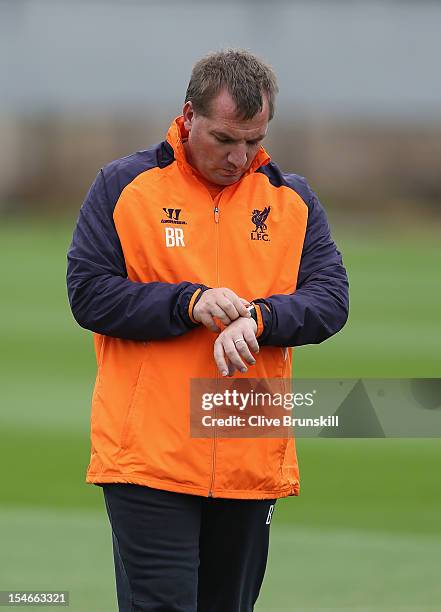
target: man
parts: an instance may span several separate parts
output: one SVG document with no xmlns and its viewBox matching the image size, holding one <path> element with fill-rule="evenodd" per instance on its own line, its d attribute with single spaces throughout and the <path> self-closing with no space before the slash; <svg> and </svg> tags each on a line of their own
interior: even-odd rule
<svg viewBox="0 0 441 612">
<path fill-rule="evenodd" d="M 229 377 L 290 378 L 292 352 L 286 348 L 325 340 L 344 326 L 348 311 L 347 277 L 339 254 L 331 238 L 324 211 L 304 179 L 294 174 L 283 174 L 261 146 L 274 111 L 277 84 L 273 70 L 247 51 L 228 50 L 208 55 L 194 65 L 181 116 L 172 123 L 165 142 L 109 164 L 100 171 L 83 204 L 68 255 L 68 291 L 73 314 L 81 326 L 94 331 L 98 369 L 91 416 L 91 458 L 86 481 L 102 485 L 112 529 L 119 609 L 177 612 L 242 612 L 252 610 L 262 583 L 268 551 L 269 524 L 276 499 L 299 493 L 298 469 L 293 438 L 225 438 L 215 430 L 204 439 L 189 435 L 190 380 Z"/>
</svg>

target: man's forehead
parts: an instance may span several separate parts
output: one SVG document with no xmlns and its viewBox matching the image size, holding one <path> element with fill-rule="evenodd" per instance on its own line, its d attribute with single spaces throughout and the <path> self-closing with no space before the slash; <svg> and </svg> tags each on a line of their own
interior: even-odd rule
<svg viewBox="0 0 441 612">
<path fill-rule="evenodd" d="M 265 135 L 269 118 L 269 106 L 265 96 L 263 96 L 263 109 L 250 119 L 244 119 L 237 116 L 237 110 L 236 105 L 230 94 L 225 89 L 212 100 L 209 117 L 207 117 L 211 130 L 229 135 L 234 137 L 235 132 L 239 136 L 243 134 L 253 134 L 254 137 Z"/>
<path fill-rule="evenodd" d="M 210 104 L 210 117 L 217 117 L 219 116 L 233 120 L 239 120 L 237 110 L 236 104 L 230 93 L 226 89 L 222 89 L 212 100 Z M 266 95 L 262 93 L 262 109 L 251 119 L 258 118 L 263 118 L 268 115 L 269 118 L 269 103 Z"/>
</svg>

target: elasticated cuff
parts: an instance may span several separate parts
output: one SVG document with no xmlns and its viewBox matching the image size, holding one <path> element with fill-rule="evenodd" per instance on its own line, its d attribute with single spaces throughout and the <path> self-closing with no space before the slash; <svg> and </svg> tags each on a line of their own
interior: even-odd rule
<svg viewBox="0 0 441 612">
<path fill-rule="evenodd" d="M 270 335 L 272 322 L 272 312 L 270 306 L 266 303 L 264 299 L 258 299 L 251 302 L 256 306 L 257 322 L 257 327 L 256 336 L 258 339 L 260 344 L 265 342 L 269 335 Z"/>
<path fill-rule="evenodd" d="M 190 284 L 182 293 L 180 299 L 180 313 L 183 319 L 189 328 L 193 328 L 199 325 L 199 323 L 193 319 L 193 309 L 205 290 L 210 289 L 207 286 L 199 284 Z"/>
</svg>

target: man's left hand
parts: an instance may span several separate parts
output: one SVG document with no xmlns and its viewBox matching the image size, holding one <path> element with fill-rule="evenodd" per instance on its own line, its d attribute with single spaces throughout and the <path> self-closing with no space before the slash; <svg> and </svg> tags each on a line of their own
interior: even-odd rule
<svg viewBox="0 0 441 612">
<path fill-rule="evenodd" d="M 245 362 L 251 365 L 255 365 L 255 358 L 251 351 L 255 353 L 259 353 L 259 346 L 256 337 L 257 325 L 253 318 L 240 317 L 228 325 L 219 335 L 214 344 L 214 358 L 217 366 L 222 376 L 232 376 L 237 369 L 244 374 L 247 370 Z"/>
</svg>

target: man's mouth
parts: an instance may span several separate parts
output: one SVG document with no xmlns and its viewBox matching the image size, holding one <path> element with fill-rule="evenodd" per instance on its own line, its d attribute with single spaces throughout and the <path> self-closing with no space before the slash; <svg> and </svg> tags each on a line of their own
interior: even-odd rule
<svg viewBox="0 0 441 612">
<path fill-rule="evenodd" d="M 241 170 L 235 171 L 223 170 L 223 173 L 227 175 L 228 176 L 236 176 L 241 174 L 244 172 Z"/>
</svg>

